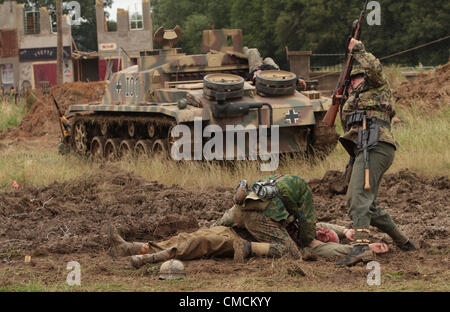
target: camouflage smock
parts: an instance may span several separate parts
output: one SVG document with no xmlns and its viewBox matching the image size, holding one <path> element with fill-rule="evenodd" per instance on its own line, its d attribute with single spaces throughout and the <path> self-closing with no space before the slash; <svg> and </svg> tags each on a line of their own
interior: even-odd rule
<svg viewBox="0 0 450 312">
<path fill-rule="evenodd" d="M 280 193 L 278 197 L 272 199 L 263 212 L 267 216 L 273 220 L 278 222 L 286 220 L 288 221 L 294 221 L 291 219 L 297 219 L 300 226 L 298 233 L 298 238 L 297 242 L 306 247 L 315 238 L 316 232 L 315 224 L 316 220 L 315 211 L 312 194 L 305 180 L 297 176 L 291 175 L 285 175 L 278 179 L 277 179 L 275 183 Z M 276 179 L 277 175 L 272 175 L 270 176 L 259 180 L 256 182 L 264 182 Z"/>
<path fill-rule="evenodd" d="M 395 114 L 393 95 L 388 81 L 383 73 L 380 61 L 372 54 L 366 51 L 363 43 L 359 43 L 354 46 L 352 53 L 354 57 L 365 71 L 365 81 L 351 92 L 349 98 L 343 108 L 343 128 L 347 131 L 342 138 L 356 142 L 358 135 L 358 126 L 354 126 L 350 129 L 346 128 L 348 114 L 356 110 L 365 110 L 368 117 L 376 117 L 390 123 Z M 397 148 L 398 146 L 391 131 L 384 127 L 379 127 L 379 141 L 388 143 Z M 359 93 L 359 99 L 356 97 Z"/>
</svg>

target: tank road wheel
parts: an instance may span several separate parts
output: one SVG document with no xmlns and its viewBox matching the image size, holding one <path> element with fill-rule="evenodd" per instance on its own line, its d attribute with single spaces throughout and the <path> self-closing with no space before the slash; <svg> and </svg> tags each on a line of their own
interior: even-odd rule
<svg viewBox="0 0 450 312">
<path fill-rule="evenodd" d="M 120 140 L 121 139 L 109 139 L 106 141 L 104 155 L 106 160 L 109 161 L 114 161 L 118 159 L 119 158 Z"/>
<path fill-rule="evenodd" d="M 74 127 L 74 136 L 73 141 L 75 149 L 75 151 L 79 154 L 83 156 L 87 154 L 88 148 L 88 135 L 85 123 L 82 121 L 77 121 Z"/>
<path fill-rule="evenodd" d="M 258 92 L 269 95 L 291 95 L 295 93 L 297 82 L 297 76 L 293 73 L 285 71 L 275 70 L 266 70 L 258 73 L 256 77 L 256 87 Z"/>
<path fill-rule="evenodd" d="M 106 142 L 106 140 L 102 137 L 94 137 L 94 138 L 91 143 L 91 154 L 93 158 L 93 159 L 100 160 L 104 158 L 104 150 Z"/>
<path fill-rule="evenodd" d="M 166 140 L 159 139 L 154 141 L 152 148 L 152 153 L 159 156 L 166 157 L 168 156 L 168 144 Z"/>
<path fill-rule="evenodd" d="M 136 126 L 134 122 L 131 121 L 127 123 L 127 126 L 128 134 L 130 138 L 134 138 L 134 137 L 136 133 Z"/>
<path fill-rule="evenodd" d="M 110 131 L 110 125 L 109 127 L 108 122 L 105 121 L 100 124 L 100 131 L 103 137 L 108 137 L 108 135 Z"/>
<path fill-rule="evenodd" d="M 139 158 L 139 157 L 146 156 L 150 157 L 152 152 L 152 145 L 150 140 L 140 140 L 135 144 L 134 151 L 134 155 Z"/>
<path fill-rule="evenodd" d="M 151 139 L 155 138 L 158 134 L 158 129 L 155 124 L 151 123 L 148 123 L 147 126 L 147 133 L 150 139 Z"/>
<path fill-rule="evenodd" d="M 119 154 L 120 158 L 132 157 L 134 156 L 134 152 L 136 141 L 137 140 L 123 140 L 120 144 L 119 150 Z"/>
</svg>

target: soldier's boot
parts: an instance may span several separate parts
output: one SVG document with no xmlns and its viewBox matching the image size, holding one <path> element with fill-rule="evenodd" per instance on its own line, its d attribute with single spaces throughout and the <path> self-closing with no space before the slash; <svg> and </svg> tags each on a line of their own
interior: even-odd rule
<svg viewBox="0 0 450 312">
<path fill-rule="evenodd" d="M 417 249 L 414 243 L 409 240 L 405 235 L 397 226 L 393 221 L 389 215 L 383 214 L 377 217 L 371 219 L 371 223 L 379 229 L 389 235 L 392 239 L 394 243 L 401 249 L 405 251 L 411 251 Z"/>
<path fill-rule="evenodd" d="M 367 229 L 360 228 L 362 229 L 356 229 L 355 240 L 355 245 L 350 253 L 343 259 L 337 262 L 335 266 L 353 266 L 361 262 L 366 263 L 375 260 L 375 255 L 369 246 L 370 242 L 369 238 L 370 236 L 370 231 Z"/>
<path fill-rule="evenodd" d="M 109 255 L 113 258 L 130 256 L 139 254 L 143 254 L 148 253 L 148 244 L 140 243 L 136 242 L 132 243 L 126 242 L 119 234 L 116 228 L 112 226 L 109 227 L 108 237 L 111 249 Z"/>
<path fill-rule="evenodd" d="M 243 263 L 245 259 L 252 257 L 265 257 L 270 255 L 270 243 L 264 243 L 250 242 L 243 239 L 236 239 L 233 244 L 234 254 L 234 261 L 239 263 Z"/>
<path fill-rule="evenodd" d="M 146 264 L 153 263 L 157 263 L 167 261 L 174 258 L 176 254 L 176 248 L 170 248 L 156 253 L 140 255 L 135 255 L 130 257 L 130 261 L 131 265 L 135 268 L 139 268 Z"/>
<path fill-rule="evenodd" d="M 367 243 L 363 245 L 355 245 L 349 255 L 348 255 L 343 259 L 337 262 L 335 266 L 353 266 L 361 262 L 366 263 L 367 263 L 374 260 L 374 254 Z"/>
<path fill-rule="evenodd" d="M 402 231 L 400 231 L 396 225 L 394 228 L 386 232 L 393 240 L 394 242 L 401 250 L 406 251 L 412 251 L 417 249 L 414 243 L 407 238 Z"/>
</svg>

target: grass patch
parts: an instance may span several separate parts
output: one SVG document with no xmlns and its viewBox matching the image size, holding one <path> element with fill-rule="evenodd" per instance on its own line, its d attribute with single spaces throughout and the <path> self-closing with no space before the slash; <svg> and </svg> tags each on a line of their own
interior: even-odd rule
<svg viewBox="0 0 450 312">
<path fill-rule="evenodd" d="M 425 114 L 416 108 L 398 108 L 398 115 L 403 122 L 394 126 L 393 133 L 400 146 L 393 165 L 390 170 L 391 173 L 407 168 L 427 177 L 448 175 L 450 171 L 450 139 L 449 132 L 450 110 L 448 105 L 443 107 L 438 111 Z M 166 184 L 176 184 L 189 188 L 194 188 L 205 190 L 210 186 L 234 187 L 238 181 L 244 178 L 253 181 L 269 173 L 260 172 L 260 163 L 248 161 L 238 161 L 232 164 L 228 164 L 201 162 L 177 162 L 160 159 L 144 159 L 124 160 L 114 163 L 116 167 L 141 175 L 148 180 Z M 34 149 L 27 151 L 12 146 L 0 151 L 0 189 L 10 190 L 12 181 L 16 181 L 22 186 L 36 186 L 47 185 L 55 182 L 64 182 L 83 175 L 87 175 L 100 168 L 100 164 L 81 159 L 75 156 L 59 156 L 56 149 L 52 150 Z M 290 158 L 281 160 L 276 174 L 295 174 L 308 180 L 314 178 L 320 178 L 329 170 L 343 170 L 348 160 L 348 156 L 343 148 L 339 144 L 336 149 L 324 160 L 311 161 L 303 157 Z M 342 133 L 339 125 L 338 130 Z"/>
<path fill-rule="evenodd" d="M 5 102 L 1 101 L 0 104 L 0 131 L 6 130 L 10 127 L 14 127 L 20 124 L 20 123 L 27 112 L 26 104 L 22 101 L 18 101 L 17 105 L 13 102 Z"/>
</svg>

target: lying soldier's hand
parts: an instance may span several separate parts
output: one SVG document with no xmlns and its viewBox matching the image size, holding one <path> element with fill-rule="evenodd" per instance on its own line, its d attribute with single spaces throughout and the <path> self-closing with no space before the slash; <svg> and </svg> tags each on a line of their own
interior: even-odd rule
<svg viewBox="0 0 450 312">
<path fill-rule="evenodd" d="M 388 246 L 386 244 L 382 243 L 374 243 L 369 245 L 370 249 L 376 254 L 383 254 L 388 252 L 389 250 Z"/>
<path fill-rule="evenodd" d="M 355 235 L 355 230 L 353 229 L 346 229 L 344 232 L 346 238 L 350 241 L 354 241 Z"/>
</svg>

